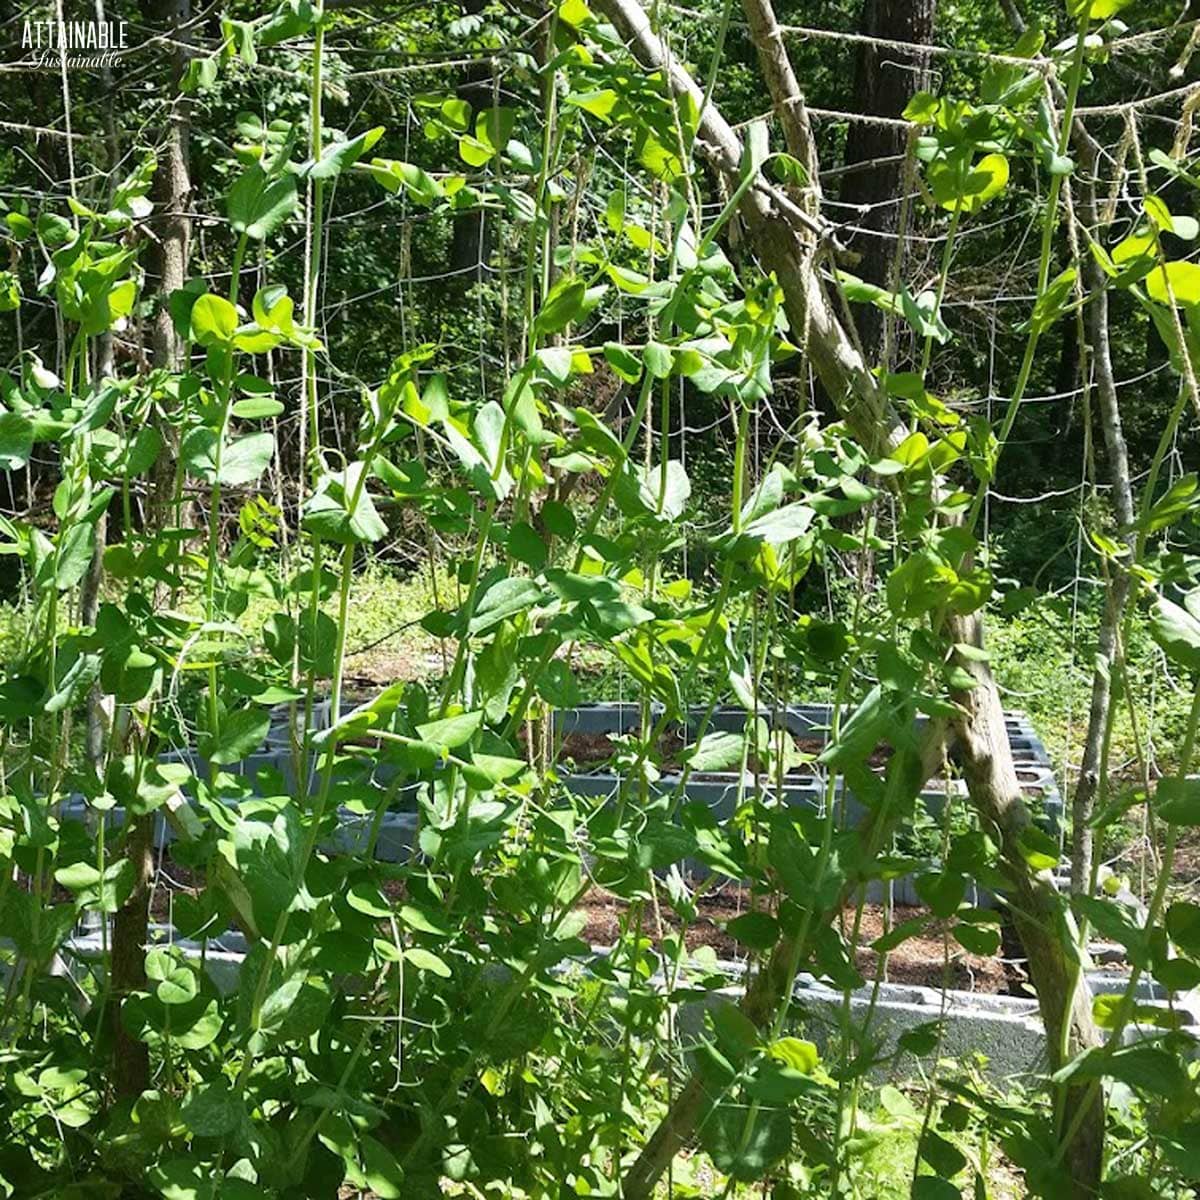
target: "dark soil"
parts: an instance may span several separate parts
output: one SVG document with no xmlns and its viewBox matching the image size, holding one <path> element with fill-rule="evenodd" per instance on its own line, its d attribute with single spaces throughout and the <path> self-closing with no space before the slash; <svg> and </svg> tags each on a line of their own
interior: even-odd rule
<svg viewBox="0 0 1200 1200">
<path fill-rule="evenodd" d="M 949 936 L 950 921 L 932 921 L 920 936 L 908 939 L 889 953 L 886 978 L 889 982 L 939 988 L 945 983 L 949 988 L 991 994 L 1023 993 L 1024 972 L 997 957 L 983 957 L 967 952 Z M 688 928 L 684 937 L 689 950 L 709 945 L 720 958 L 736 960 L 746 957 L 746 950 L 724 928 L 725 923 L 751 908 L 747 889 L 732 888 L 702 897 L 698 900 L 699 919 Z M 587 894 L 580 906 L 589 919 L 580 936 L 593 945 L 612 945 L 617 939 L 629 904 L 596 888 Z M 883 907 L 867 904 L 859 932 L 855 961 L 859 971 L 867 980 L 874 979 L 877 956 L 869 944 L 883 934 Z M 657 946 L 661 943 L 654 911 L 647 909 L 643 917 L 643 934 Z M 925 909 L 896 907 L 893 911 L 892 925 L 927 914 Z M 664 908 L 661 913 L 663 932 L 677 931 L 681 923 L 675 912 Z M 853 928 L 855 909 L 847 908 L 842 915 L 843 934 L 848 940 Z"/>
<path fill-rule="evenodd" d="M 150 911 L 151 921 L 157 923 L 168 923 L 171 918 L 171 905 L 173 896 L 181 894 L 196 895 L 204 888 L 206 882 L 202 873 L 176 863 L 170 858 L 164 856 L 156 861 L 157 873 L 152 880 Z"/>
<path fill-rule="evenodd" d="M 563 737 L 562 757 L 573 761 L 576 765 L 583 766 L 596 765 L 607 761 L 613 757 L 621 747 L 606 733 L 571 732 Z"/>
<path fill-rule="evenodd" d="M 614 738 L 615 734 L 572 731 L 562 737 L 561 758 L 572 762 L 578 767 L 595 767 L 609 762 L 622 747 Z M 665 774 L 679 773 L 683 766 L 682 753 L 688 744 L 679 730 L 670 730 L 659 739 L 654 760 Z M 826 742 L 822 737 L 790 735 L 795 749 L 814 758 L 825 748 Z M 892 753 L 892 747 L 881 744 L 869 755 L 868 764 L 876 769 L 885 766 Z M 746 767 L 748 775 L 762 775 L 767 773 L 764 764 L 753 755 L 748 755 Z M 736 770 L 733 766 L 722 772 L 709 772 L 693 775 L 694 780 L 723 780 Z M 812 775 L 811 764 L 794 764 L 786 774 L 790 777 Z M 527 744 L 526 732 L 523 728 L 517 735 L 522 746 Z"/>
<path fill-rule="evenodd" d="M 1027 995 L 1025 972 L 1010 959 L 1020 957 L 1019 945 L 1009 929 L 999 956 L 987 958 L 967 952 L 949 936 L 953 921 L 932 920 L 919 935 L 908 939 L 889 953 L 886 978 L 889 982 L 997 994 Z M 731 886 L 697 898 L 698 919 L 686 929 L 685 940 L 690 951 L 708 945 L 720 959 L 743 960 L 748 951 L 724 929 L 729 921 L 752 908 L 749 889 Z M 591 889 L 578 907 L 588 919 L 580 935 L 590 945 L 609 946 L 617 941 L 630 904 L 598 888 Z M 204 885 L 203 874 L 177 864 L 165 855 L 160 861 L 151 897 L 151 919 L 156 922 L 170 922 L 172 896 L 181 893 L 196 894 Z M 874 979 L 877 956 L 870 944 L 882 935 L 885 920 L 882 905 L 866 905 L 856 941 L 855 963 L 866 980 Z M 670 907 L 662 907 L 658 915 L 649 905 L 643 915 L 643 935 L 660 947 L 662 934 L 679 931 L 681 920 Z M 929 914 L 921 908 L 895 907 L 891 925 Z M 382 887 L 389 899 L 398 903 L 405 895 L 403 880 L 388 880 Z M 853 932 L 855 909 L 847 906 L 841 917 L 842 936 L 849 941 Z"/>
</svg>

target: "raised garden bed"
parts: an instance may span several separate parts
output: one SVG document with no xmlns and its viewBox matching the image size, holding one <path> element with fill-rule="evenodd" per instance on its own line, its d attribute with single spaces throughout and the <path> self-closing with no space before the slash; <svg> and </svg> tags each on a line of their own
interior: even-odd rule
<svg viewBox="0 0 1200 1200">
<path fill-rule="evenodd" d="M 971 954 L 952 944 L 947 967 L 943 965 L 945 924 L 932 920 L 924 932 L 889 953 L 887 981 L 874 988 L 875 955 L 868 944 L 883 932 L 883 911 L 868 905 L 861 927 L 855 963 L 868 984 L 850 992 L 850 1020 L 860 1024 L 873 1003 L 872 1032 L 890 1050 L 903 1033 L 936 1021 L 942 1021 L 941 1055 L 969 1061 L 979 1054 L 986 1058 L 985 1070 L 997 1079 L 1038 1069 L 1045 1052 L 1045 1038 L 1036 1002 L 1026 991 L 1023 962 Z M 723 926 L 749 907 L 746 890 L 732 887 L 723 892 L 698 898 L 699 916 L 684 935 L 691 968 L 728 977 L 729 985 L 680 1006 L 677 1015 L 685 1038 L 703 1035 L 705 1009 L 718 1000 L 739 1001 L 746 967 L 743 951 Z M 201 942 L 180 938 L 169 922 L 169 890 L 191 891 L 202 881 L 172 864 L 168 883 L 160 885 L 154 908 L 153 943 L 173 943 L 188 957 L 200 960 L 218 992 L 226 996 L 237 990 L 249 942 L 240 932 L 230 930 Z M 845 993 L 803 973 L 796 981 L 790 1027 L 824 1048 L 839 1033 Z M 580 933 L 598 955 L 608 954 L 626 910 L 626 903 L 596 889 L 579 906 L 587 921 Z M 1144 978 L 1137 989 L 1138 1002 L 1156 1009 L 1172 1009 L 1181 1028 L 1200 1036 L 1200 996 L 1194 993 L 1169 997 L 1159 985 Z M 52 971 L 80 974 L 103 953 L 99 929 L 81 930 L 68 940 Z M 1094 994 L 1121 991 L 1129 978 L 1121 963 L 1088 973 L 1088 982 Z M 1154 1026 L 1133 1024 L 1126 1032 L 1125 1042 L 1160 1032 Z M 920 909 L 897 908 L 893 924 L 925 914 Z M 663 912 L 664 933 L 679 931 L 679 920 L 672 912 Z M 657 947 L 659 930 L 647 919 L 644 933 Z M 563 971 L 589 970 L 585 961 L 563 965 Z M 848 930 L 855 914 L 847 909 L 841 923 Z M 660 976 L 650 982 L 664 988 L 667 982 Z"/>
<path fill-rule="evenodd" d="M 577 795 L 606 801 L 618 793 L 622 779 L 611 762 L 622 746 L 615 739 L 638 731 L 643 716 L 639 704 L 597 703 L 554 712 L 553 730 L 562 760 L 570 769 L 560 772 L 565 786 Z M 828 791 L 823 767 L 811 760 L 792 764 L 781 780 L 759 773 L 752 759 L 746 771 L 701 771 L 690 774 L 682 790 L 687 801 L 705 803 L 719 819 L 730 820 L 739 804 L 758 790 L 765 798 L 822 809 Z M 1062 819 L 1063 803 L 1044 749 L 1021 714 L 1006 717 L 1021 786 L 1046 826 L 1054 829 Z M 264 747 L 222 770 L 258 790 L 262 775 L 285 794 L 298 795 L 302 789 L 292 751 L 287 709 L 276 710 Z M 406 860 L 416 839 L 418 783 L 401 787 L 382 821 L 376 845 L 376 856 L 389 862 Z M 796 751 L 814 760 L 826 744 L 830 714 L 829 705 L 799 705 L 780 710 L 761 710 L 759 715 L 775 728 L 785 728 Z M 680 787 L 684 752 L 707 710 L 691 709 L 683 725 L 668 729 L 658 750 L 667 773 L 649 787 L 653 796 L 670 795 Z M 369 839 L 373 818 L 340 808 L 341 824 L 326 848 L 346 852 L 363 852 Z M 926 808 L 935 819 L 942 813 L 948 795 L 964 795 L 961 781 L 931 780 L 921 793 Z M 862 819 L 866 810 L 839 779 L 832 790 L 841 820 L 854 824 Z M 712 711 L 710 731 L 741 732 L 748 718 L 744 709 L 725 706 Z M 209 774 L 209 763 L 193 751 L 176 750 L 162 756 L 162 762 L 184 762 L 198 778 Z M 346 774 L 360 771 L 376 785 L 386 785 L 395 770 L 386 764 L 358 766 L 347 761 Z M 332 713 L 328 698 L 314 703 L 313 724 L 317 731 L 328 727 Z M 174 837 L 170 824 L 160 814 L 156 823 L 156 842 L 162 846 Z M 83 801 L 71 800 L 64 806 L 69 815 L 83 816 Z M 891 749 L 881 745 L 872 764 L 882 769 Z M 901 900 L 912 899 L 911 881 L 899 881 Z M 113 809 L 107 819 L 120 823 L 121 810 Z M 651 720 L 659 719 L 661 707 L 652 705 Z M 347 712 L 363 698 L 356 698 L 342 706 Z M 314 775 L 311 765 L 306 773 L 311 785 Z"/>
<path fill-rule="evenodd" d="M 638 707 L 630 704 L 595 704 L 555 714 L 555 733 L 562 743 L 562 759 L 591 769 L 570 771 L 564 778 L 566 786 L 581 796 L 606 797 L 618 792 L 621 780 L 615 770 L 603 768 L 621 746 L 611 739 L 637 730 L 640 718 Z M 748 771 L 705 771 L 692 774 L 684 787 L 688 800 L 706 802 L 722 820 L 731 817 L 739 801 L 759 787 L 764 795 L 790 803 L 821 807 L 826 791 L 823 767 L 815 763 L 796 763 L 783 777 L 781 787 L 777 777 L 757 774 L 751 761 Z M 1048 827 L 1057 827 L 1063 818 L 1063 804 L 1045 748 L 1028 727 L 1024 716 L 1015 714 L 1005 720 L 1022 790 L 1036 806 L 1040 820 Z M 797 751 L 815 758 L 826 745 L 831 713 L 829 705 L 808 705 L 776 710 L 761 709 L 757 715 L 775 729 L 786 729 Z M 675 791 L 681 776 L 669 772 L 677 757 L 698 730 L 707 710 L 691 709 L 683 731 L 668 731 L 659 752 L 668 772 L 652 787 L 656 795 Z M 708 727 L 713 732 L 743 732 L 748 716 L 744 709 L 725 706 L 714 709 Z M 944 807 L 948 787 L 944 782 L 931 780 L 921 792 L 928 811 L 936 818 Z M 848 822 L 857 823 L 865 813 L 863 807 L 850 792 L 843 793 L 839 780 L 834 797 Z M 884 767 L 891 749 L 880 745 L 871 761 L 873 766 Z M 950 781 L 951 794 L 964 794 L 961 783 Z"/>
</svg>

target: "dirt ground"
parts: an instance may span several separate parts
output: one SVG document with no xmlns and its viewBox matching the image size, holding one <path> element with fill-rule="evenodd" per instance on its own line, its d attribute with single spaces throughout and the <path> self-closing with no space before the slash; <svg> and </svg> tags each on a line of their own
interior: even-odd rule
<svg viewBox="0 0 1200 1200">
<path fill-rule="evenodd" d="M 1004 958 L 1003 949 L 997 956 L 983 957 L 967 952 L 949 936 L 950 921 L 932 921 L 920 936 L 912 937 L 889 953 L 886 979 L 891 982 L 941 988 L 944 982 L 950 988 L 991 994 L 1004 993 L 1023 994 L 1024 970 Z M 748 889 L 731 886 L 698 898 L 698 918 L 686 931 L 685 940 L 689 950 L 710 946 L 719 958 L 734 960 L 745 958 L 747 951 L 725 929 L 726 923 L 752 908 Z M 588 920 L 579 936 L 593 946 L 611 946 L 618 938 L 629 904 L 597 887 L 586 893 L 579 907 Z M 151 917 L 156 922 L 170 922 L 172 895 L 196 892 L 203 884 L 202 876 L 164 856 L 152 894 Z M 864 907 L 855 957 L 858 970 L 867 980 L 874 979 L 877 955 L 869 945 L 884 933 L 884 907 L 873 904 Z M 660 908 L 661 930 L 652 907 L 647 907 L 643 920 L 643 932 L 657 947 L 663 934 L 677 932 L 682 922 L 670 908 Z M 892 911 L 892 926 L 925 915 L 926 910 L 899 906 Z M 850 940 L 856 911 L 849 906 L 842 914 L 842 935 Z M 398 880 L 384 889 L 391 899 L 403 898 L 403 885 Z"/>
<path fill-rule="evenodd" d="M 574 731 L 565 734 L 562 739 L 560 759 L 572 761 L 578 767 L 598 766 L 607 762 L 623 747 L 607 733 Z M 677 772 L 683 767 L 682 752 L 688 744 L 679 731 L 673 730 L 664 734 L 656 747 L 655 760 L 660 769 L 667 773 Z M 790 735 L 794 749 L 815 758 L 824 748 L 825 743 L 822 738 Z M 868 759 L 871 766 L 880 767 L 885 765 L 892 752 L 891 748 L 880 744 Z M 752 754 L 747 757 L 746 769 L 751 774 L 766 774 L 765 765 Z M 787 775 L 811 775 L 813 770 L 810 764 L 795 764 L 788 770 Z M 523 728 L 518 734 L 518 739 L 523 746 L 528 742 Z M 714 773 L 692 776 L 699 780 L 713 777 Z M 736 771 L 736 765 L 724 769 L 725 776 Z"/>
<path fill-rule="evenodd" d="M 966 951 L 948 935 L 951 922 L 934 921 L 922 935 L 908 939 L 889 953 L 886 978 L 890 982 L 942 988 L 945 959 L 948 963 L 945 984 L 954 989 L 1001 995 L 1019 989 L 1024 978 L 1023 970 L 997 956 L 985 958 Z M 737 960 L 748 953 L 724 928 L 725 923 L 751 908 L 746 889 L 729 889 L 724 892 L 701 897 L 698 903 L 699 919 L 686 930 L 685 941 L 690 950 L 709 945 L 720 958 Z M 589 920 L 580 936 L 593 945 L 611 945 L 617 938 L 628 904 L 595 888 L 585 896 L 580 906 Z M 874 979 L 877 956 L 869 944 L 883 934 L 884 911 L 881 905 L 866 905 L 861 923 L 855 960 L 858 970 L 867 980 Z M 657 945 L 660 939 L 655 916 L 648 908 L 643 920 L 643 934 Z M 924 909 L 897 907 L 893 911 L 892 926 L 926 914 Z M 677 931 L 681 923 L 673 911 L 662 909 L 662 933 Z M 843 934 L 849 939 L 855 917 L 855 909 L 848 907 L 842 914 Z"/>
</svg>

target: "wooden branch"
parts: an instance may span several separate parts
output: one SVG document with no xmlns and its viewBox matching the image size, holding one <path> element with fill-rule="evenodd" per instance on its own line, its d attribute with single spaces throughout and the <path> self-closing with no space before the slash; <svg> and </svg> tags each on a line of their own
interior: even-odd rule
<svg viewBox="0 0 1200 1200">
<path fill-rule="evenodd" d="M 820 199 L 819 162 L 804 100 L 786 51 L 781 32 L 770 5 L 759 0 L 743 0 L 751 37 L 790 153 L 804 165 L 814 196 Z"/>
<path fill-rule="evenodd" d="M 111 976 L 115 1002 L 112 1009 L 115 1091 L 122 1099 L 135 1099 L 151 1085 L 148 1047 L 125 1029 L 120 1014 L 127 996 L 146 987 L 145 958 L 149 930 L 154 814 L 131 817 L 126 826 L 124 852 L 132 868 L 134 883 L 130 894 L 115 915 L 113 926 Z M 177 101 L 170 112 L 166 139 L 159 152 L 159 164 L 152 185 L 156 214 L 163 221 L 160 237 L 150 242 L 150 275 L 159 301 L 152 334 L 154 363 L 169 370 L 178 369 L 182 345 L 172 322 L 167 301 L 172 292 L 181 288 L 186 281 L 191 225 L 184 208 L 190 187 L 187 164 L 189 125 L 186 105 Z M 151 20 L 179 36 L 190 18 L 190 0 L 156 0 L 149 6 Z M 168 431 L 167 444 L 172 450 L 160 456 L 155 475 L 156 495 L 169 498 L 174 474 L 174 431 Z M 177 84 L 186 64 L 185 43 L 177 40 L 172 66 L 173 79 Z M 166 518 L 166 499 L 154 507 L 159 520 Z"/>
<path fill-rule="evenodd" d="M 999 835 L 1001 866 L 1009 885 L 1005 898 L 1027 957 L 1046 1037 L 1048 1059 L 1053 1071 L 1101 1040 L 1092 1017 L 1092 998 L 1075 954 L 1077 934 L 1069 909 L 1048 872 L 1032 870 L 1026 860 L 1021 836 L 1032 823 L 1013 764 L 1000 697 L 986 662 L 960 657 L 959 665 L 974 678 L 976 686 L 953 694 L 961 714 L 953 719 L 955 739 L 970 799 L 993 835 Z M 1098 1195 L 1103 1166 L 1104 1128 L 1104 1098 L 1101 1090 L 1084 1083 L 1069 1087 L 1065 1109 L 1073 1121 L 1079 1109 L 1087 1107 L 1087 1117 L 1081 1118 L 1063 1159 L 1073 1181 L 1068 1200 L 1093 1200 Z M 978 613 L 953 619 L 946 636 L 955 643 L 983 648 L 983 629 Z"/>
<path fill-rule="evenodd" d="M 1091 1017 L 1089 992 L 1075 971 L 1070 942 L 1060 937 L 1070 918 L 1049 874 L 1033 872 L 1024 859 L 1019 837 L 1030 820 L 1013 764 L 999 694 L 986 663 L 963 659 L 977 686 L 956 696 L 961 711 L 952 728 L 964 747 L 965 772 L 972 801 L 1001 837 L 1003 859 L 1021 915 L 1018 925 L 1038 994 L 1052 1067 L 1061 1066 L 1063 1046 L 1068 1058 L 1099 1040 Z M 848 427 L 871 456 L 885 455 L 909 433 L 835 313 L 815 265 L 823 229 L 820 219 L 799 211 L 778 189 L 762 181 L 747 192 L 741 211 L 756 255 L 780 282 L 793 332 Z M 666 1166 L 690 1140 L 708 1107 L 701 1083 L 690 1079 L 623 1182 L 626 1200 L 649 1197 Z M 700 91 L 685 70 L 668 55 L 637 0 L 596 0 L 644 67 L 665 72 L 673 91 L 700 101 Z M 736 186 L 742 157 L 739 138 L 711 102 L 702 113 L 696 146 L 731 186 Z M 1103 1142 L 1103 1106 L 1083 1121 L 1066 1154 L 1080 1197 L 1097 1192 Z M 791 938 L 778 942 L 768 965 L 744 998 L 742 1009 L 761 1024 L 782 999 L 781 967 L 796 950 Z M 949 618 L 943 630 L 950 642 L 981 646 L 983 629 L 977 615 Z M 765 51 L 773 65 L 766 72 L 777 88 L 776 102 L 788 101 L 796 80 L 784 74 L 771 45 Z M 766 33 L 778 27 L 768 0 L 744 0 L 748 16 Z M 1072 1091 L 1077 1107 L 1083 1098 Z"/>
<path fill-rule="evenodd" d="M 1130 574 L 1118 567 L 1110 583 L 1099 630 L 1088 722 L 1072 806 L 1073 843 L 1071 865 L 1072 892 L 1085 895 L 1089 889 L 1093 865 L 1093 832 L 1090 825 L 1101 772 L 1101 764 L 1112 699 L 1111 674 L 1116 655 L 1118 636 L 1130 589 Z M 1093 254 L 1083 253 L 1081 266 L 1087 297 L 1085 310 L 1100 422 L 1107 454 L 1115 515 L 1132 555 L 1135 547 L 1134 502 L 1128 453 L 1120 413 L 1109 336 L 1108 281 Z M 1094 236 L 1100 231 L 1101 222 L 1095 180 L 1100 148 L 1081 122 L 1077 120 L 1073 133 L 1082 172 L 1077 185 L 1081 222 L 1086 232 Z"/>
</svg>

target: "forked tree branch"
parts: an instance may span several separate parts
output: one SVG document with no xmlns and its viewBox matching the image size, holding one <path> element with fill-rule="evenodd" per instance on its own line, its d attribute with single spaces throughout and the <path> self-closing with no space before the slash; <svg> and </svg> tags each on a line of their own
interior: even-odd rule
<svg viewBox="0 0 1200 1200">
<path fill-rule="evenodd" d="M 1068 918 L 1050 876 L 1029 869 L 1019 841 L 1030 820 L 1011 756 L 999 694 L 985 661 L 963 660 L 976 686 L 955 696 L 961 713 L 953 722 L 971 798 L 989 828 L 998 833 L 1017 924 L 1030 963 L 1053 1067 L 1097 1041 L 1089 997 L 1059 932 Z M 746 193 L 741 212 L 760 263 L 776 274 L 793 332 L 848 427 L 870 455 L 887 454 L 909 431 L 834 311 L 816 265 L 824 229 L 820 219 L 798 209 L 781 190 L 762 180 Z M 622 1192 L 626 1200 L 647 1198 L 670 1161 L 690 1142 L 711 1104 L 698 1077 L 692 1076 L 626 1176 Z M 777 23 L 769 0 L 743 0 L 749 24 L 763 39 L 758 48 L 775 109 L 794 115 L 789 134 L 805 159 L 812 154 L 799 88 L 777 37 Z M 664 71 L 675 94 L 690 95 L 700 108 L 701 92 L 684 68 L 669 56 L 637 0 L 596 0 L 643 66 Z M 1088 1119 L 1082 1120 L 1065 1156 L 1080 1198 L 1098 1192 L 1103 1144 L 1103 1109 L 1092 1089 Z M 791 939 L 783 938 L 743 999 L 742 1009 L 759 1027 L 767 1022 L 790 985 L 786 967 L 797 951 Z M 742 163 L 742 142 L 712 102 L 703 107 L 697 138 L 698 151 L 735 187 Z M 975 615 L 949 618 L 944 631 L 951 642 L 980 646 L 982 623 Z M 1080 1089 L 1069 1097 L 1081 1104 L 1085 1093 Z"/>
</svg>

